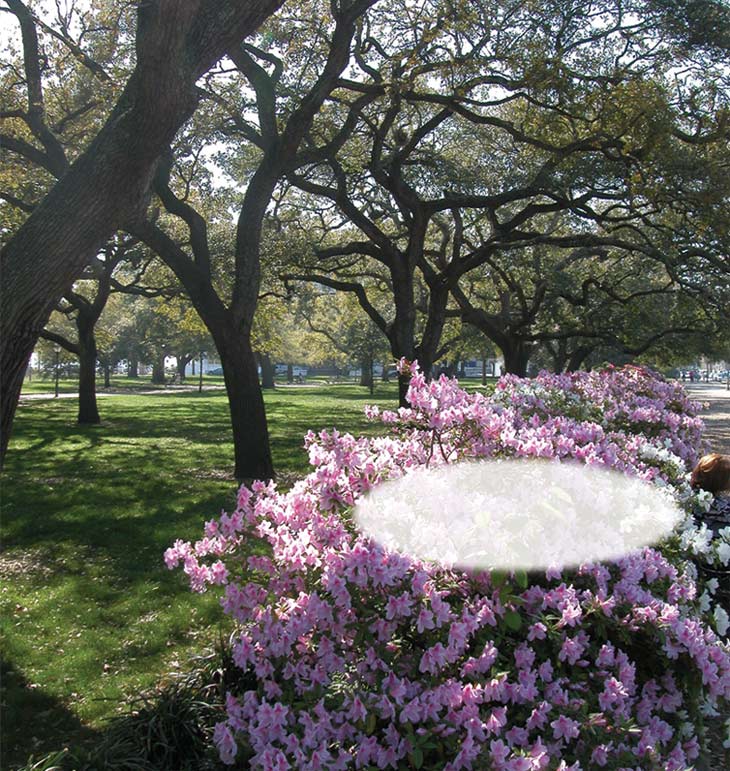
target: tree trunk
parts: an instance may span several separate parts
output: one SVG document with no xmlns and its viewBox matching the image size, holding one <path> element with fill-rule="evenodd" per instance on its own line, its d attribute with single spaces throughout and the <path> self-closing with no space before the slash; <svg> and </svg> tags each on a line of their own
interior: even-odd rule
<svg viewBox="0 0 730 771">
<path fill-rule="evenodd" d="M 104 241 L 142 208 L 159 156 L 194 110 L 199 97 L 196 82 L 224 53 L 256 29 L 280 4 L 281 0 L 251 0 L 246 3 L 221 2 L 200 4 L 176 0 L 163 3 L 152 0 L 139 4 L 136 39 L 137 65 L 104 126 L 86 149 L 31 214 L 0 254 L 0 273 L 3 277 L 3 301 L 0 313 L 0 391 L 3 395 L 0 428 L 0 465 L 4 459 L 25 370 L 40 333 L 53 310 Z"/>
<path fill-rule="evenodd" d="M 275 389 L 275 369 L 268 354 L 262 353 L 260 354 L 261 370 L 261 377 L 262 387 L 265 389 Z"/>
<path fill-rule="evenodd" d="M 92 325 L 91 329 L 79 330 L 79 391 L 78 424 L 96 424 L 101 423 L 97 405 L 96 392 L 96 369 L 97 349 Z"/>
<path fill-rule="evenodd" d="M 481 382 L 482 386 L 486 386 L 487 382 L 487 356 L 484 352 L 482 360 L 482 371 Z"/>
<path fill-rule="evenodd" d="M 407 394 L 410 383 L 410 374 L 400 374 L 399 372 L 398 379 L 399 401 L 399 407 L 408 407 L 409 403 L 407 399 Z"/>
<path fill-rule="evenodd" d="M 382 366 L 381 381 L 386 383 L 390 382 L 388 370 L 390 366 L 390 362 L 383 362 Z"/>
<path fill-rule="evenodd" d="M 568 359 L 566 370 L 570 372 L 577 371 L 583 364 L 588 357 L 594 350 L 594 346 L 583 346 L 574 350 L 570 355 Z"/>
<path fill-rule="evenodd" d="M 187 364 L 194 358 L 191 356 L 180 355 L 176 357 L 176 364 L 178 376 L 181 383 L 185 381 L 185 372 Z"/>
<path fill-rule="evenodd" d="M 275 476 L 269 441 L 266 415 L 262 393 L 259 382 L 255 354 L 244 336 L 236 334 L 237 330 L 229 328 L 218 333 L 215 337 L 221 361 L 230 408 L 235 460 L 235 475 L 238 480 L 247 482 L 255 479 L 268 480 Z"/>
<path fill-rule="evenodd" d="M 291 364 L 287 364 L 287 383 L 292 384 L 294 379 L 293 370 L 293 364 L 289 363 Z"/>
<path fill-rule="evenodd" d="M 152 377 L 151 382 L 154 384 L 166 384 L 165 373 L 165 357 L 164 353 L 155 354 L 155 357 L 153 362 Z"/>
<path fill-rule="evenodd" d="M 110 379 L 111 369 L 110 365 L 107 363 L 103 363 L 104 383 L 104 388 L 109 389 L 111 386 Z"/>
<path fill-rule="evenodd" d="M 427 317 L 420 344 L 416 348 L 416 355 L 420 368 L 427 380 L 431 380 L 433 376 L 435 363 L 446 320 L 446 308 L 449 297 L 449 292 L 447 284 L 439 282 L 430 282 L 429 287 L 429 300 Z"/>
<path fill-rule="evenodd" d="M 415 333 L 416 311 L 413 294 L 413 270 L 396 262 L 391 269 L 391 276 L 395 306 L 395 314 L 389 338 L 391 346 L 391 351 L 396 361 L 403 358 L 412 363 L 417 357 L 415 346 Z M 406 396 L 410 380 L 410 375 L 399 374 L 399 407 L 408 407 Z"/>
<path fill-rule="evenodd" d="M 361 372 L 359 385 L 365 387 L 370 387 L 372 383 L 372 376 L 370 364 L 370 360 L 368 356 L 363 356 L 360 360 L 360 366 Z"/>
<path fill-rule="evenodd" d="M 128 371 L 127 376 L 130 378 L 139 378 L 139 362 L 136 356 L 130 356 L 128 363 Z"/>
<path fill-rule="evenodd" d="M 525 377 L 527 372 L 527 367 L 531 351 L 530 346 L 521 341 L 508 341 L 502 348 L 505 364 L 505 372 L 516 375 L 520 377 Z"/>
</svg>

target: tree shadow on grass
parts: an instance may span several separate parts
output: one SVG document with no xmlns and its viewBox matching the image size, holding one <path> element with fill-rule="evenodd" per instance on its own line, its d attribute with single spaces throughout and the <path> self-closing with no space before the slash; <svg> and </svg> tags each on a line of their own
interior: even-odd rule
<svg viewBox="0 0 730 771">
<path fill-rule="evenodd" d="M 31 754 L 36 758 L 66 746 L 89 745 L 98 738 L 98 733 L 83 724 L 68 707 L 39 688 L 33 687 L 13 663 L 2 658 L 0 662 L 0 687 L 2 714 L 2 741 L 0 747 L 0 768 L 8 770 L 24 765 Z"/>
</svg>

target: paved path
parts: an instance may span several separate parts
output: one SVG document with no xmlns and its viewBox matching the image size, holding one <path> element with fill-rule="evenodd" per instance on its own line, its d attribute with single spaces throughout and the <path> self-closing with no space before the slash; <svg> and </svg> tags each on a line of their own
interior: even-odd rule
<svg viewBox="0 0 730 771">
<path fill-rule="evenodd" d="M 712 451 L 730 454 L 730 390 L 727 390 L 725 384 L 715 383 L 706 383 L 693 385 L 684 383 L 684 385 L 691 398 L 707 403 L 710 407 L 702 413 L 705 424 L 705 438 L 709 443 Z"/>
<path fill-rule="evenodd" d="M 198 391 L 198 385 L 181 385 L 172 387 L 149 389 L 121 388 L 114 390 L 98 389 L 96 393 L 96 397 L 141 395 L 175 394 Z M 54 391 L 41 393 L 21 393 L 20 401 L 46 400 L 55 398 Z M 224 390 L 226 386 L 220 385 L 203 385 L 203 391 L 209 391 Z M 78 398 L 78 392 L 60 392 L 58 398 Z"/>
<path fill-rule="evenodd" d="M 149 389 L 129 388 L 108 389 L 98 388 L 96 397 L 143 395 L 176 394 L 188 392 L 199 392 L 198 384 L 183 384 L 169 387 Z M 21 393 L 20 402 L 52 399 L 56 397 L 53 391 L 37 393 L 35 392 Z M 316 388 L 323 384 L 316 382 L 306 383 L 277 383 L 276 389 L 291 389 Z M 203 391 L 216 391 L 225 390 L 225 385 L 203 385 Z M 58 398 L 78 398 L 78 392 L 60 392 Z"/>
</svg>

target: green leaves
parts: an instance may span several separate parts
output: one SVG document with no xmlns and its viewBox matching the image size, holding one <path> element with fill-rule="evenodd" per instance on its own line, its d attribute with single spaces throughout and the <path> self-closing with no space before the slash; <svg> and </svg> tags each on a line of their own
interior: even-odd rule
<svg viewBox="0 0 730 771">
<path fill-rule="evenodd" d="M 519 631 L 522 626 L 522 617 L 517 611 L 511 610 L 506 612 L 504 618 L 504 622 L 507 628 L 513 631 Z"/>
<path fill-rule="evenodd" d="M 423 752 L 420 747 L 416 747 L 409 755 L 409 760 L 412 766 L 417 769 L 421 768 L 423 764 Z"/>
<path fill-rule="evenodd" d="M 369 713 L 366 720 L 365 725 L 365 732 L 369 737 L 374 731 L 376 726 L 377 720 L 375 713 Z"/>
<path fill-rule="evenodd" d="M 528 583 L 528 577 L 526 571 L 522 570 L 517 570 L 514 574 L 518 586 L 523 590 L 527 589 Z"/>
</svg>

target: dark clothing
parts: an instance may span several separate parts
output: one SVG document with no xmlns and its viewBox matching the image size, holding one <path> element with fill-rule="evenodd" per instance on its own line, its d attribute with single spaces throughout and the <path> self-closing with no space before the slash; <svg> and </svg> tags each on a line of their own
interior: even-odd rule
<svg viewBox="0 0 730 771">
<path fill-rule="evenodd" d="M 713 536 L 717 536 L 717 532 L 730 525 L 730 493 L 719 493 L 714 499 L 710 509 L 702 519 L 713 532 Z"/>
</svg>

